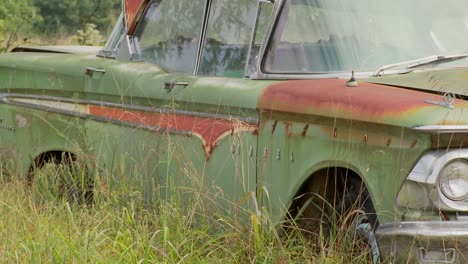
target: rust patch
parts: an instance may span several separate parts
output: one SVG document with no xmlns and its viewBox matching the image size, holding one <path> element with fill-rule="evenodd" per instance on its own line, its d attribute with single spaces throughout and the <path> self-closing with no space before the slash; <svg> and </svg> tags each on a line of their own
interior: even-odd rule
<svg viewBox="0 0 468 264">
<path fill-rule="evenodd" d="M 290 131 L 291 123 L 289 122 L 284 122 L 285 129 L 285 133 L 288 137 L 289 136 L 291 135 Z"/>
<path fill-rule="evenodd" d="M 338 79 L 321 79 L 317 80 L 295 80 L 279 82 L 266 87 L 257 104 L 258 109 L 266 111 L 275 111 L 288 113 L 305 114 L 310 114 L 328 117 L 348 119 L 369 122 L 389 123 L 395 125 L 411 126 L 416 124 L 408 124 L 408 118 L 401 118 L 403 114 L 414 114 L 421 108 L 435 109 L 439 111 L 449 111 L 438 106 L 432 105 L 425 102 L 426 100 L 443 101 L 443 96 L 424 92 L 370 83 L 362 83 L 357 87 L 350 88 L 346 86 L 346 80 Z M 468 103 L 459 99 L 455 99 L 454 107 L 468 107 Z M 429 120 L 434 121 L 433 116 Z"/>
<path fill-rule="evenodd" d="M 391 145 L 392 141 L 392 140 L 390 137 L 387 141 L 386 146 L 389 147 Z"/>
<path fill-rule="evenodd" d="M 273 135 L 276 129 L 277 125 L 277 123 L 278 121 L 274 121 L 273 125 L 272 126 L 272 133 Z"/>
<path fill-rule="evenodd" d="M 337 128 L 333 128 L 333 137 L 336 138 L 337 136 Z"/>
<path fill-rule="evenodd" d="M 364 135 L 364 142 L 367 142 L 368 140 L 368 135 Z"/>
<path fill-rule="evenodd" d="M 166 129 L 172 129 L 176 131 L 190 131 L 195 136 L 201 139 L 207 160 L 208 160 L 220 139 L 233 134 L 245 131 L 254 131 L 258 129 L 256 125 L 246 124 L 234 119 L 231 120 L 192 116 L 172 114 L 170 113 L 160 113 L 132 110 L 127 110 L 109 107 L 90 105 L 88 114 L 96 116 L 103 117 L 113 120 L 118 120 L 141 125 L 161 128 Z"/>
<path fill-rule="evenodd" d="M 414 148 L 416 145 L 418 141 L 416 140 L 415 140 L 411 143 L 410 148 Z"/>
<path fill-rule="evenodd" d="M 303 129 L 302 133 L 301 134 L 302 136 L 306 136 L 309 126 L 309 124 L 305 125 L 305 127 Z"/>
</svg>

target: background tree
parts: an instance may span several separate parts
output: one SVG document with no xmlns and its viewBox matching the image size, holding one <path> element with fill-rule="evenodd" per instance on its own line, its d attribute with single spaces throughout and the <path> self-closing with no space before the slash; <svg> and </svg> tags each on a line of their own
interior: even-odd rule
<svg viewBox="0 0 468 264">
<path fill-rule="evenodd" d="M 8 50 L 12 47 L 17 44 L 20 35 L 27 40 L 31 27 L 32 23 L 41 21 L 41 17 L 36 12 L 36 8 L 32 4 L 32 0 L 2 0 L 0 7 L 0 53 Z"/>
<path fill-rule="evenodd" d="M 38 10 L 38 12 L 44 19 L 35 23 L 33 28 L 35 32 L 40 32 L 44 35 L 56 39 L 74 34 L 78 30 L 85 30 L 88 24 L 92 24 L 96 25 L 96 29 L 101 32 L 109 32 L 112 28 L 121 10 L 121 0 L 39 0 L 32 0 L 34 5 Z"/>
</svg>

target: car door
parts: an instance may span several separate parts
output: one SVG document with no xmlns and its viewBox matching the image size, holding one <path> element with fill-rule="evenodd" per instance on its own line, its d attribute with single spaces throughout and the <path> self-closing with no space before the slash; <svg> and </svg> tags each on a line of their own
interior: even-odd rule
<svg viewBox="0 0 468 264">
<path fill-rule="evenodd" d="M 130 62 L 115 60 L 97 59 L 88 66 L 92 72 L 87 81 L 86 92 L 90 100 L 97 102 L 88 109 L 94 120 L 88 122 L 86 132 L 94 135 L 86 142 L 90 152 L 97 157 L 96 163 L 101 174 L 116 175 L 133 186 L 143 189 L 146 197 L 161 196 L 168 199 L 179 193 L 185 198 L 189 193 L 221 205 L 221 209 L 231 211 L 239 204 L 248 205 L 247 199 L 255 192 L 256 133 L 258 121 L 255 93 L 259 93 L 259 89 L 248 87 L 250 81 L 242 78 L 243 63 L 236 76 L 241 78 L 213 77 L 213 72 L 202 72 L 203 77 L 196 74 L 200 59 L 201 47 L 209 6 L 207 2 L 183 0 L 179 1 L 162 0 L 150 2 L 131 35 L 131 40 L 136 50 L 135 60 Z M 227 1 L 218 1 L 220 6 Z M 238 61 L 230 65 L 241 65 Z"/>
</svg>

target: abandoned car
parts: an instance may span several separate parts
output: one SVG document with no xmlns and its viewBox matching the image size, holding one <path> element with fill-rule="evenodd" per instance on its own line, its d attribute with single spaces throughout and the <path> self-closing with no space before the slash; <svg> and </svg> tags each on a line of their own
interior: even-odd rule
<svg viewBox="0 0 468 264">
<path fill-rule="evenodd" d="M 198 184 L 222 193 L 227 215 L 235 213 L 236 206 L 269 217 L 274 224 L 292 216 L 306 230 L 312 232 L 329 220 L 328 205 L 343 219 L 356 209 L 360 212 L 353 229 L 365 239 L 373 262 L 410 260 L 422 263 L 468 263 L 468 2 L 428 0 L 405 1 L 273 0 L 124 0 L 122 14 L 103 49 L 72 47 L 20 47 L 0 56 L 0 150 L 3 168 L 30 179 L 38 168 L 66 157 L 91 160 L 87 166 L 87 174 L 113 175 L 119 179 L 140 184 L 142 193 L 150 200 L 158 185 L 161 189 L 190 184 Z"/>
</svg>

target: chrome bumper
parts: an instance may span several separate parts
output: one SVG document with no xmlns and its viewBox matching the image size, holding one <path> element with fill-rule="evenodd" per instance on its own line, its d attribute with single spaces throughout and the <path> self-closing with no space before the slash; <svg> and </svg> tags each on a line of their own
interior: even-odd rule
<svg viewBox="0 0 468 264">
<path fill-rule="evenodd" d="M 381 259 L 383 263 L 445 263 L 468 263 L 468 222 L 462 221 L 429 221 L 427 222 L 422 221 L 418 222 L 398 222 L 379 226 L 376 232 L 376 236 L 381 254 Z"/>
</svg>

